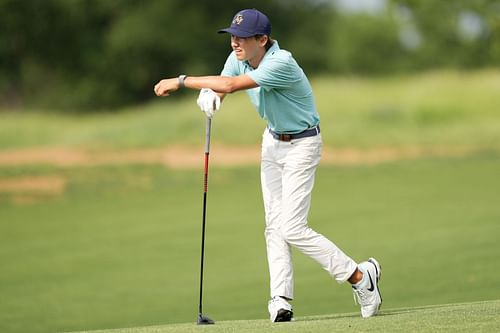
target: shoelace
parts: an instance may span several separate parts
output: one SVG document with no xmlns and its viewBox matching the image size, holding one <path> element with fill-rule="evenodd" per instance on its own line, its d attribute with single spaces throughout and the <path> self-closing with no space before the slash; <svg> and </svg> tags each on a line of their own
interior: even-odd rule
<svg viewBox="0 0 500 333">
<path fill-rule="evenodd" d="M 353 296 L 355 304 L 362 305 L 363 305 L 367 302 L 368 294 L 363 291 L 365 290 L 361 289 L 354 289 L 353 287 Z"/>
<path fill-rule="evenodd" d="M 278 296 L 274 296 L 270 301 L 269 303 L 276 303 L 280 302 L 280 298 Z"/>
</svg>

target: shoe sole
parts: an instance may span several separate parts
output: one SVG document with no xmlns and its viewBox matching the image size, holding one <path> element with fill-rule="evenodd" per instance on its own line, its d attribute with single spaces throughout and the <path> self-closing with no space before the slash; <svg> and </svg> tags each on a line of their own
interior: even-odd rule
<svg viewBox="0 0 500 333">
<path fill-rule="evenodd" d="M 369 262 L 374 265 L 376 272 L 376 287 L 378 294 L 380 298 L 380 303 L 377 311 L 379 310 L 382 304 L 382 298 L 378 284 L 381 279 L 382 272 L 381 271 L 381 266 L 375 258 L 369 258 L 368 261 Z"/>
<path fill-rule="evenodd" d="M 288 322 L 292 320 L 293 316 L 293 312 L 285 309 L 282 309 L 278 310 L 278 313 L 276 317 L 275 322 Z"/>
</svg>

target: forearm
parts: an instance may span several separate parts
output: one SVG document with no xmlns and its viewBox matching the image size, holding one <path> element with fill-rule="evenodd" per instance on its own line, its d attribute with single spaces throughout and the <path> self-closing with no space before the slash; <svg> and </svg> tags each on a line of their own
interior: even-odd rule
<svg viewBox="0 0 500 333">
<path fill-rule="evenodd" d="M 208 88 L 218 93 L 223 94 L 231 93 L 235 91 L 234 87 L 232 84 L 233 79 L 231 77 L 217 76 L 203 76 L 197 77 L 193 76 L 193 77 L 188 76 L 184 81 L 185 88 L 195 89 L 200 90 L 198 89 Z"/>
<path fill-rule="evenodd" d="M 247 74 L 234 77 L 220 76 L 203 76 L 199 77 L 193 76 L 189 76 L 184 79 L 184 87 L 199 90 L 203 88 L 208 88 L 218 93 L 221 98 L 226 94 L 241 90 L 257 87 L 257 85 Z M 178 78 L 162 79 L 154 88 L 156 95 L 161 96 L 166 96 L 180 88 L 180 83 Z"/>
</svg>

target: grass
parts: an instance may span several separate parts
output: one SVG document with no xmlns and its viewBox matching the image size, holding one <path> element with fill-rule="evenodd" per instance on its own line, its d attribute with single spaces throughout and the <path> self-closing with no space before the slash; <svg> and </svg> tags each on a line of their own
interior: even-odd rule
<svg viewBox="0 0 500 333">
<path fill-rule="evenodd" d="M 410 77 L 395 77 L 375 79 L 341 78 L 335 80 L 323 79 L 315 82 L 319 108 L 322 113 L 322 123 L 331 126 L 332 136 L 326 139 L 337 146 L 361 146 L 410 144 L 425 145 L 439 144 L 460 145 L 496 145 L 498 138 L 494 133 L 500 119 L 500 98 L 497 93 L 500 86 L 500 77 L 496 71 L 484 71 L 480 72 L 432 72 Z"/>
<path fill-rule="evenodd" d="M 240 332 L 253 333 L 270 332 L 305 333 L 309 332 L 320 333 L 351 332 L 450 332 L 454 333 L 483 332 L 492 332 L 500 330 L 500 318 L 497 314 L 500 310 L 500 301 L 479 302 L 396 309 L 384 310 L 376 317 L 368 319 L 361 319 L 357 313 L 350 313 L 335 315 L 304 317 L 300 317 L 291 323 L 272 324 L 268 320 L 226 321 L 216 322 L 216 325 L 207 327 L 197 327 L 194 323 L 109 330 L 90 331 L 94 333 L 191 333 L 203 331 L 216 333 L 221 332 Z"/>
<path fill-rule="evenodd" d="M 373 79 L 349 78 L 317 78 L 313 82 L 321 115 L 323 136 L 327 146 L 365 148 L 385 146 L 470 146 L 478 148 L 465 157 L 430 158 L 346 167 L 321 165 L 318 171 L 310 218 L 310 226 L 330 238 L 358 262 L 372 255 L 381 261 L 384 270 L 381 288 L 384 298 L 384 315 L 366 321 L 359 318 L 348 285 L 338 285 L 312 261 L 294 250 L 295 297 L 293 304 L 298 320 L 290 325 L 270 325 L 267 321 L 268 278 L 263 231 L 263 217 L 258 167 L 211 167 L 209 184 L 205 305 L 206 314 L 218 321 L 215 327 L 200 328 L 193 325 L 197 313 L 202 184 L 202 170 L 171 170 L 160 165 L 68 166 L 0 166 L 0 180 L 18 177 L 50 177 L 64 180 L 61 192 L 46 193 L 34 190 L 0 191 L 0 332 L 18 333 L 115 329 L 119 332 L 189 332 L 193 330 L 318 332 L 353 331 L 498 331 L 498 301 L 485 302 L 500 299 L 498 245 L 500 210 L 498 199 L 500 157 L 499 76 L 496 70 L 468 73 L 438 72 L 413 76 Z M 87 115 L 18 111 L 0 113 L 0 150 L 48 146 L 99 149 L 162 146 L 181 143 L 203 148 L 204 121 L 191 96 L 187 98 L 169 98 L 119 112 Z M 263 126 L 243 93 L 229 97 L 213 124 L 212 144 L 257 145 Z"/>
<path fill-rule="evenodd" d="M 70 331 L 155 325 L 193 321 L 197 310 L 200 229 L 202 194 L 202 173 L 194 171 L 172 171 L 159 166 L 125 166 L 81 168 L 49 168 L 37 170 L 37 175 L 55 175 L 65 177 L 68 183 L 63 194 L 26 204 L 13 204 L 11 194 L 0 196 L 0 260 L 3 264 L 0 279 L 0 332 L 39 332 Z M 500 210 L 497 193 L 500 183 L 496 173 L 500 164 L 500 157 L 495 155 L 479 155 L 461 159 L 432 159 L 359 167 L 323 167 L 319 168 L 310 220 L 311 226 L 332 239 L 358 261 L 372 255 L 381 260 L 384 270 L 381 286 L 386 309 L 448 303 L 500 299 L 500 289 L 497 282 L 500 266 L 497 259 Z M 212 168 L 210 176 L 208 214 L 205 308 L 208 315 L 221 321 L 265 318 L 268 295 L 262 212 L 257 167 L 242 168 Z M 356 311 L 348 285 L 339 286 L 309 258 L 294 251 L 296 296 L 294 307 L 299 317 L 323 314 L 336 314 Z M 13 175 L 30 171 L 4 170 L 5 174 Z"/>
<path fill-rule="evenodd" d="M 486 148 L 497 147 L 500 140 L 500 93 L 500 73 L 497 69 L 473 72 L 433 72 L 410 76 L 382 78 L 317 78 L 312 81 L 319 110 L 322 120 L 323 136 L 327 145 L 364 147 L 406 145 L 447 145 L 478 146 Z M 30 112 L 0 112 L 0 149 L 53 145 L 90 147 L 94 149 L 111 148 L 149 147 L 177 143 L 199 145 L 204 141 L 202 116 L 195 103 L 194 93 L 182 98 L 177 95 L 157 100 L 151 104 L 126 109 L 119 112 L 104 112 L 88 115 Z M 217 141 L 233 144 L 255 144 L 259 142 L 264 123 L 257 115 L 244 93 L 236 93 L 225 100 L 219 115 L 214 120 L 214 132 Z"/>
</svg>

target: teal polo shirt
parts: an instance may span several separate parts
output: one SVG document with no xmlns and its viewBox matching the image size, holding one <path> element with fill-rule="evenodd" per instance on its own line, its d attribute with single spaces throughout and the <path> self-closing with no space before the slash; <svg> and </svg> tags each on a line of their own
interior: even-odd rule
<svg viewBox="0 0 500 333">
<path fill-rule="evenodd" d="M 220 76 L 236 76 L 246 74 L 256 82 L 259 87 L 245 90 L 262 118 L 266 120 L 270 129 L 279 133 L 298 133 L 319 124 L 319 116 L 317 112 L 311 86 L 306 76 L 289 51 L 280 49 L 277 41 L 274 41 L 257 68 L 253 69 L 247 61 L 239 61 L 233 51 L 228 57 Z"/>
</svg>

